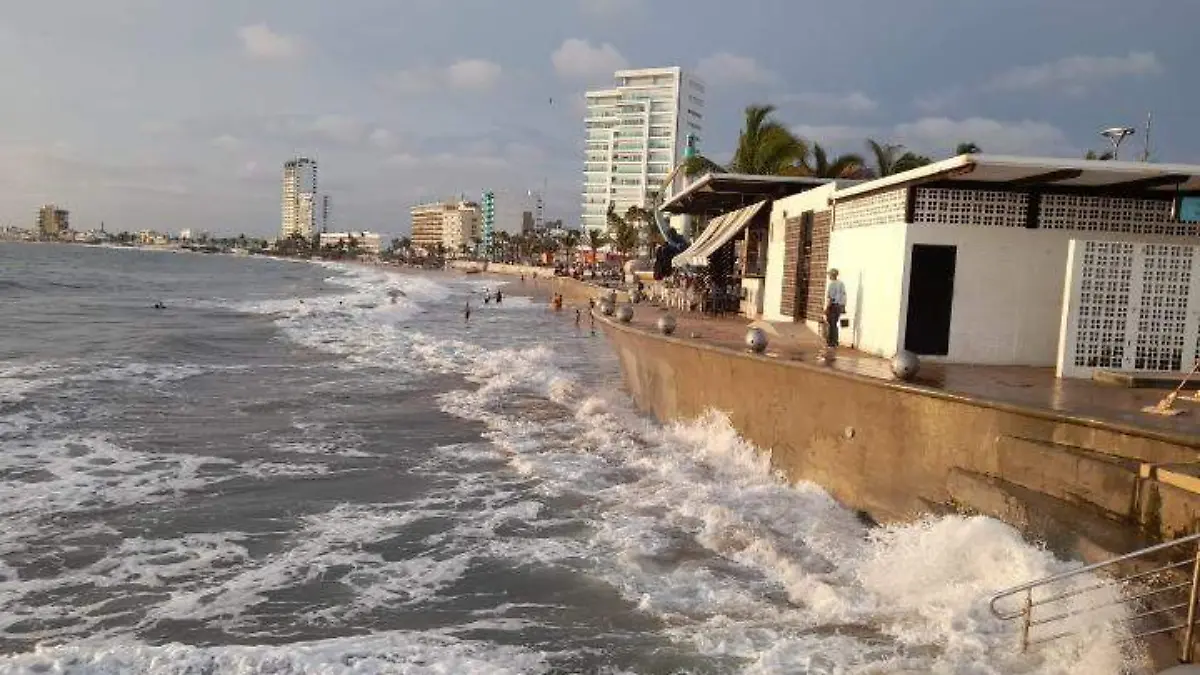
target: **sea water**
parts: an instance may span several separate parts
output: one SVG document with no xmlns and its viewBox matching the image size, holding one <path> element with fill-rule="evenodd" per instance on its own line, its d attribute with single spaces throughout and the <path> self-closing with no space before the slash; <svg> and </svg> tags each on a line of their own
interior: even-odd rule
<svg viewBox="0 0 1200 675">
<path fill-rule="evenodd" d="M 1117 673 L 1123 664 L 1120 643 L 1105 630 L 1066 639 L 1027 656 L 1018 653 L 1016 628 L 991 616 L 986 597 L 1001 588 L 1069 567 L 998 521 L 980 517 L 940 517 L 900 526 L 871 529 L 813 484 L 789 485 L 715 412 L 686 423 L 663 426 L 635 412 L 604 336 L 521 296 L 518 280 L 289 261 L 46 245 L 0 246 L 0 672 L 125 673 L 754 673 Z M 482 303 L 483 294 L 504 284 L 504 303 Z"/>
</svg>

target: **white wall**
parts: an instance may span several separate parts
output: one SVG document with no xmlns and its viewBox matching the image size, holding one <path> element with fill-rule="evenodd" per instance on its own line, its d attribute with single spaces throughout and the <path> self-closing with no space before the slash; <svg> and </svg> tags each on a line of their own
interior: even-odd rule
<svg viewBox="0 0 1200 675">
<path fill-rule="evenodd" d="M 906 224 L 900 222 L 892 224 L 833 230 L 830 243 L 829 268 L 838 270 L 847 292 L 847 305 L 845 319 L 849 320 L 849 328 L 842 328 L 839 336 L 841 345 L 853 346 L 864 352 L 885 357 L 894 356 L 900 345 L 907 270 Z"/>
<path fill-rule="evenodd" d="M 796 217 L 806 211 L 821 211 L 829 208 L 829 198 L 836 190 L 836 184 L 830 183 L 797 195 L 774 201 L 772 205 L 767 243 L 767 259 L 765 283 L 763 294 L 763 318 L 768 321 L 791 322 L 798 319 L 782 314 L 782 289 L 784 277 L 784 265 L 786 230 L 786 219 Z"/>
<path fill-rule="evenodd" d="M 1056 364 L 1062 316 L 1069 241 L 1085 234 L 1075 230 L 1026 229 L 1010 227 L 954 226 L 934 224 L 908 225 L 903 284 L 906 288 L 912 244 L 957 245 L 957 255 L 949 353 L 944 359 L 948 362 L 1040 366 L 1052 366 Z M 1104 233 L 1102 239 L 1117 241 L 1195 243 L 1181 238 Z M 898 316 L 898 344 L 902 345 L 907 298 L 907 291 Z"/>
</svg>

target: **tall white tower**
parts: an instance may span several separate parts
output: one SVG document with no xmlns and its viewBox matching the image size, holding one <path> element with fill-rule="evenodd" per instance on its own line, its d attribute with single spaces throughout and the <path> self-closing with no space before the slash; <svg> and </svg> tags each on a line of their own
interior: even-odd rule
<svg viewBox="0 0 1200 675">
<path fill-rule="evenodd" d="M 318 230 L 321 208 L 317 202 L 317 163 L 312 159 L 302 157 L 287 161 L 284 165 L 282 187 L 282 209 L 281 238 L 287 238 L 297 233 L 306 239 L 311 239 Z"/>
<path fill-rule="evenodd" d="M 704 84 L 678 67 L 616 71 L 614 88 L 587 92 L 586 134 L 583 197 L 583 225 L 591 229 L 606 229 L 609 203 L 622 215 L 631 206 L 648 206 L 651 193 L 657 191 L 675 165 L 683 161 L 688 134 L 701 135 L 705 92 Z M 670 194 L 682 188 L 682 179 L 678 178 L 666 191 Z"/>
</svg>

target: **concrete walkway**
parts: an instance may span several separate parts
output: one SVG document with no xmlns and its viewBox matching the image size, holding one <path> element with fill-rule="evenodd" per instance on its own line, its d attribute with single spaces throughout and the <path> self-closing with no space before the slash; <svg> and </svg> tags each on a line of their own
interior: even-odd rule
<svg viewBox="0 0 1200 675">
<path fill-rule="evenodd" d="M 1128 388 L 1086 380 L 1058 379 L 1051 368 L 942 364 L 926 360 L 913 384 L 985 401 L 1029 407 L 1083 419 L 1169 434 L 1200 448 L 1200 403 L 1177 399 L 1173 407 L 1183 412 L 1172 418 L 1142 412 L 1143 407 L 1157 404 L 1170 390 L 1159 388 Z M 677 319 L 676 338 L 698 340 L 719 347 L 741 351 L 745 350 L 745 334 L 752 324 L 764 325 L 770 337 L 766 357 L 819 364 L 836 370 L 884 380 L 895 380 L 888 360 L 843 347 L 837 349 L 834 359 L 827 363 L 818 358 L 823 346 L 821 338 L 802 324 L 753 322 L 741 316 L 713 317 L 700 314 L 671 312 Z M 667 311 L 647 303 L 635 304 L 632 325 L 657 334 L 656 321 Z M 1198 391 L 1200 384 L 1197 380 L 1184 393 Z"/>
</svg>

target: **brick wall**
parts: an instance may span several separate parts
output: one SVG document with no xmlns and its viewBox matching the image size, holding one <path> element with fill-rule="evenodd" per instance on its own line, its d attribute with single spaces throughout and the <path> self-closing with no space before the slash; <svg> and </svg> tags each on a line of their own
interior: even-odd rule
<svg viewBox="0 0 1200 675">
<path fill-rule="evenodd" d="M 823 318 L 825 306 L 825 278 L 827 274 L 830 237 L 832 221 L 832 212 L 828 210 L 814 214 L 811 249 L 811 255 L 808 268 L 807 296 L 804 309 L 806 320 L 819 320 Z"/>
</svg>

